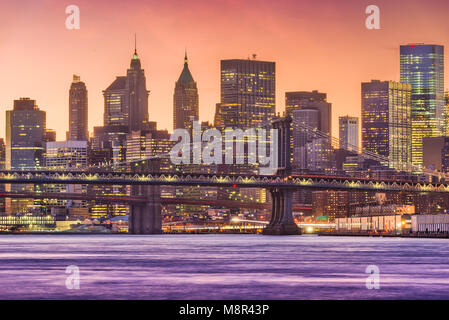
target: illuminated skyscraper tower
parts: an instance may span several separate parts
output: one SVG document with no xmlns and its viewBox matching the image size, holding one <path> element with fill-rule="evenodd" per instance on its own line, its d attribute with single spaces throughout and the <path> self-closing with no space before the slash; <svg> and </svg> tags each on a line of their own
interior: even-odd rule
<svg viewBox="0 0 449 320">
<path fill-rule="evenodd" d="M 20 100 L 14 100 L 14 109 L 6 111 L 6 169 L 34 170 L 43 167 L 44 142 L 44 138 L 46 127 L 46 112 L 39 109 L 34 100 L 27 98 L 20 98 Z"/>
<path fill-rule="evenodd" d="M 104 126 L 116 126 L 125 127 L 127 132 L 145 129 L 145 125 L 148 121 L 148 92 L 146 89 L 146 80 L 144 71 L 141 67 L 141 63 L 139 58 L 135 49 L 130 65 L 130 69 L 127 70 L 127 75 L 117 77 L 111 85 L 103 92 L 105 104 L 104 121 Z"/>
<path fill-rule="evenodd" d="M 407 83 L 412 85 L 412 94 L 411 98 L 412 106 L 411 114 L 412 122 L 412 161 L 414 165 L 421 166 L 423 159 L 422 149 L 424 137 L 432 137 L 444 135 L 446 126 L 445 121 L 444 82 L 444 47 L 440 45 L 411 44 L 400 46 L 400 61 L 401 83 Z"/>
<path fill-rule="evenodd" d="M 68 140 L 77 141 L 88 141 L 88 104 L 87 91 L 85 83 L 80 81 L 80 77 L 76 75 L 73 75 L 73 81 L 70 88 L 69 95 L 69 125 Z"/>
<path fill-rule="evenodd" d="M 192 119 L 197 120 L 199 116 L 199 101 L 197 85 L 193 78 L 188 66 L 187 53 L 184 60 L 184 67 L 180 76 L 175 86 L 174 96 L 173 117 L 173 129 L 184 128 L 191 128 L 192 124 Z"/>
<path fill-rule="evenodd" d="M 21 98 L 18 100 L 14 100 L 14 109 L 6 111 L 6 170 L 31 170 L 42 169 L 44 162 L 46 122 L 46 112 L 39 109 L 35 101 L 28 98 Z M 7 199 L 6 204 L 6 212 L 11 213 L 23 212 L 27 211 L 28 207 L 33 206 L 34 202 L 32 200 L 14 199 Z M 6 185 L 6 191 L 22 192 L 27 191 L 39 191 L 39 185 L 19 185 Z"/>
<path fill-rule="evenodd" d="M 131 61 L 130 67 L 127 71 L 127 75 L 117 77 L 107 89 L 103 91 L 104 99 L 104 126 L 94 128 L 94 133 L 97 144 L 110 147 L 113 154 L 113 161 L 119 162 L 125 160 L 125 136 L 133 131 L 145 130 L 148 126 L 148 97 L 149 93 L 146 89 L 146 80 L 144 71 L 141 67 L 141 63 L 135 48 Z"/>
<path fill-rule="evenodd" d="M 402 169 L 406 169 L 411 159 L 411 85 L 389 81 L 372 80 L 372 82 L 362 83 L 362 143 L 363 151 L 373 152 L 381 156 L 389 158 L 389 161 L 383 161 L 383 164 L 395 168 Z"/>
<path fill-rule="evenodd" d="M 246 59 L 221 60 L 221 101 L 219 106 L 222 125 L 224 127 L 245 129 L 253 127 L 258 127 L 274 117 L 275 113 L 275 62 L 270 62 Z"/>
</svg>

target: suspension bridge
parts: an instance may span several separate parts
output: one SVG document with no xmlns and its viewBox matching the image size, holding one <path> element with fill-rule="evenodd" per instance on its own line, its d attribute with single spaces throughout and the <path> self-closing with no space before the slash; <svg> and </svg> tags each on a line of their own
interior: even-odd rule
<svg viewBox="0 0 449 320">
<path fill-rule="evenodd" d="M 227 188 L 263 188 L 269 190 L 271 197 L 271 220 L 265 228 L 263 233 L 275 235 L 298 233 L 298 227 L 293 221 L 292 192 L 307 189 L 318 190 L 334 190 L 390 192 L 427 193 L 449 193 L 449 185 L 444 174 L 427 171 L 422 168 L 417 168 L 409 164 L 401 164 L 395 168 L 396 163 L 392 162 L 387 158 L 368 152 L 359 153 L 364 157 L 388 164 L 399 171 L 408 172 L 407 179 L 376 179 L 369 177 L 361 177 L 314 174 L 292 174 L 291 159 L 291 118 L 287 117 L 272 121 L 272 127 L 278 130 L 278 169 L 275 175 L 243 174 L 217 174 L 170 172 L 119 170 L 104 170 L 108 165 L 102 167 L 96 166 L 83 170 L 6 170 L 0 171 L 0 183 L 7 184 L 37 184 L 41 185 L 64 184 L 131 186 L 131 196 L 105 198 L 111 201 L 121 201 L 130 204 L 129 233 L 142 234 L 152 234 L 161 232 L 161 207 L 164 201 L 160 195 L 160 186 L 220 187 Z M 304 131 L 317 137 L 327 139 L 330 144 L 335 144 L 339 141 L 315 129 L 303 125 Z M 169 154 L 165 154 L 148 158 L 132 161 L 137 162 L 156 159 Z M 14 197 L 13 193 L 5 196 Z M 63 195 L 52 195 L 56 198 Z M 354 146 L 348 146 L 352 151 Z"/>
</svg>

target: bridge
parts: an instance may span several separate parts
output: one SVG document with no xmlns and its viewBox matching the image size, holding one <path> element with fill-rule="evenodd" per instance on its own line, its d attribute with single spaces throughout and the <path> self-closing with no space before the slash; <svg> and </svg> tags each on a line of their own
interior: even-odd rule
<svg viewBox="0 0 449 320">
<path fill-rule="evenodd" d="M 52 171 L 46 170 L 40 171 L 2 170 L 0 174 L 0 183 L 5 184 L 73 184 L 122 185 L 185 186 L 243 188 L 284 188 L 292 190 L 306 189 L 379 191 L 386 192 L 398 192 L 402 191 L 413 192 L 436 192 L 445 193 L 449 192 L 449 183 L 427 183 L 415 180 L 385 179 L 378 179 L 344 176 L 320 175 L 309 174 L 284 176 L 274 175 L 265 175 L 199 174 L 190 174 L 162 172 L 143 172 L 139 173 L 127 172 L 93 172 L 71 171 Z"/>
<path fill-rule="evenodd" d="M 131 207 L 129 233 L 142 234 L 150 234 L 161 233 L 161 207 L 164 201 L 161 197 L 160 186 L 181 186 L 243 188 L 263 188 L 270 191 L 272 202 L 271 207 L 272 215 L 269 223 L 264 230 L 264 234 L 281 235 L 298 234 L 299 230 L 293 219 L 292 192 L 307 189 L 320 190 L 333 190 L 391 192 L 428 193 L 449 193 L 449 185 L 443 180 L 434 179 L 434 183 L 422 182 L 415 178 L 405 179 L 379 179 L 345 176 L 302 174 L 293 174 L 290 162 L 291 146 L 291 117 L 285 117 L 272 122 L 273 128 L 278 129 L 278 169 L 275 175 L 266 175 L 248 174 L 242 175 L 169 172 L 145 171 L 141 170 L 137 172 L 125 171 L 88 170 L 84 171 L 48 170 L 24 171 L 20 170 L 6 170 L 0 171 L 0 183 L 7 184 L 66 184 L 122 185 L 131 186 L 131 197 L 119 197 L 118 201 L 129 202 Z M 111 202 L 116 200 L 110 197 Z"/>
<path fill-rule="evenodd" d="M 132 196 L 110 195 L 102 195 L 83 193 L 72 193 L 62 192 L 58 193 L 28 192 L 0 192 L 0 198 L 29 199 L 81 200 L 111 203 L 119 203 L 132 204 L 145 203 L 147 199 L 143 196 Z M 237 208 L 260 209 L 271 209 L 269 204 L 250 201 L 227 200 L 215 199 L 202 199 L 161 197 L 161 205 L 173 205 L 180 204 L 200 206 L 209 206 L 218 207 Z M 293 211 L 311 211 L 312 207 L 309 205 L 298 204 L 300 205 L 293 205 Z"/>
</svg>

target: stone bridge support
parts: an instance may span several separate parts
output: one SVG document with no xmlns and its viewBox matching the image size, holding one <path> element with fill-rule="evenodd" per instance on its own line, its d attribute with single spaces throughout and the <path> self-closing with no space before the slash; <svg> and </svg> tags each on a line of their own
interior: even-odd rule
<svg viewBox="0 0 449 320">
<path fill-rule="evenodd" d="M 292 209 L 292 196 L 293 190 L 280 188 L 277 188 L 270 190 L 272 201 L 272 214 L 271 219 L 269 225 L 263 230 L 263 234 L 268 235 L 296 235 L 300 234 L 300 230 L 296 224 L 293 220 Z"/>
<path fill-rule="evenodd" d="M 145 196 L 147 199 L 146 203 L 133 204 L 130 209 L 129 226 L 129 234 L 162 234 L 161 202 L 160 195 L 160 186 L 146 185 L 131 185 L 131 195 Z"/>
<path fill-rule="evenodd" d="M 300 230 L 293 220 L 292 209 L 292 196 L 293 190 L 288 188 L 274 188 L 270 190 L 272 201 L 272 215 L 269 225 L 263 230 L 263 234 L 270 235 L 295 235 L 300 234 Z M 278 169 L 276 175 L 289 179 L 292 170 L 291 161 L 292 156 L 291 139 L 291 128 L 292 118 L 289 116 L 288 116 L 272 121 L 272 127 L 278 130 Z"/>
</svg>

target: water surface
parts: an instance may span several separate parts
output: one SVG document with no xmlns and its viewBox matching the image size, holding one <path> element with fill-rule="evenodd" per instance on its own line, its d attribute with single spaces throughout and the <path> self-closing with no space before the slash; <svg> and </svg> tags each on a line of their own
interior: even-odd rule
<svg viewBox="0 0 449 320">
<path fill-rule="evenodd" d="M 394 238 L 292 236 L 281 237 L 254 235 L 21 235 L 0 235 L 0 299 L 449 299 L 449 239 L 416 239 Z M 66 286 L 66 267 L 74 264 L 80 268 L 80 290 L 69 290 Z M 368 265 L 377 265 L 380 270 L 380 290 L 368 290 L 365 283 L 368 276 L 365 272 Z"/>
</svg>

